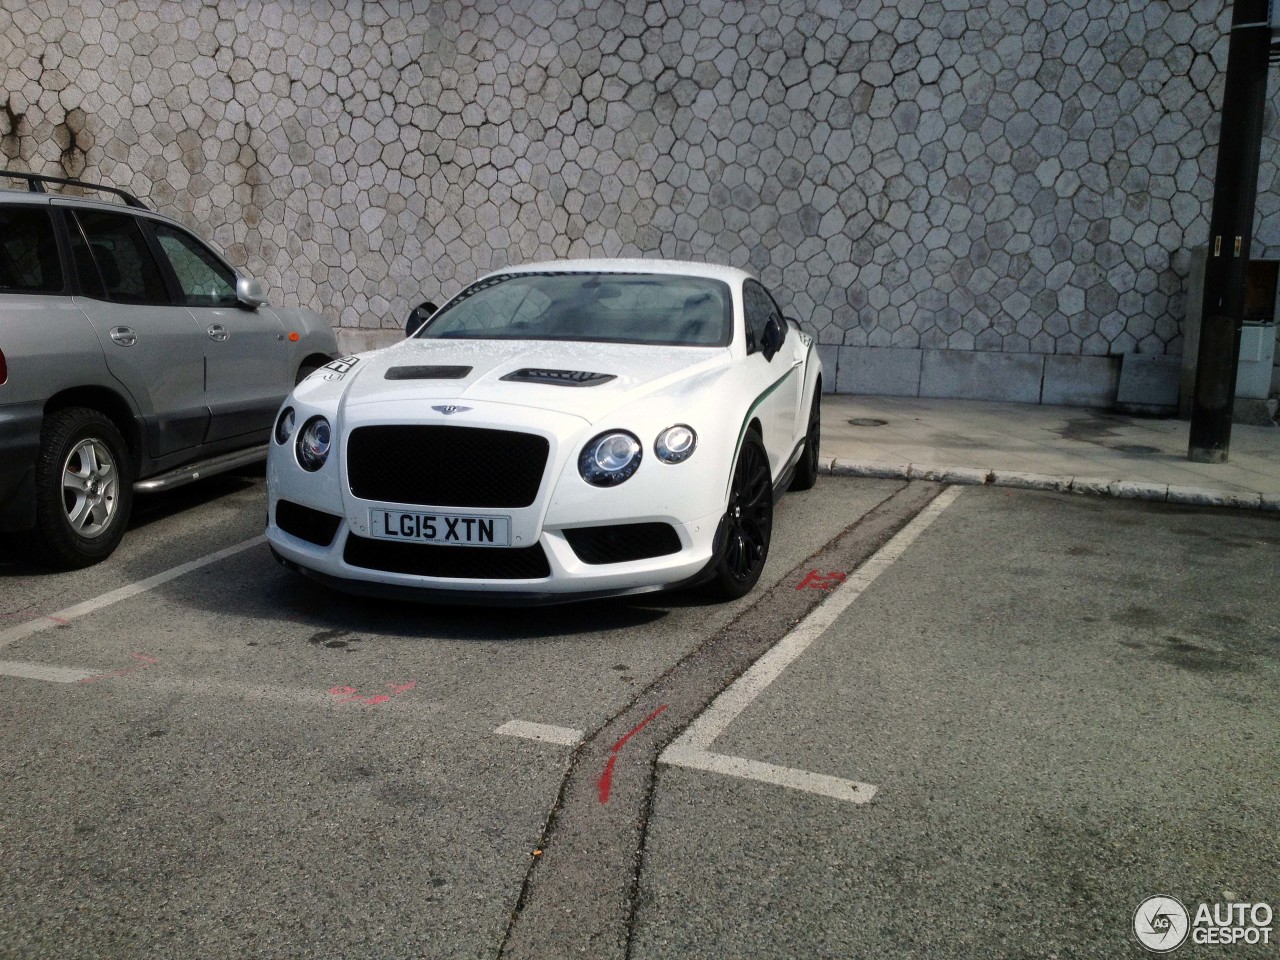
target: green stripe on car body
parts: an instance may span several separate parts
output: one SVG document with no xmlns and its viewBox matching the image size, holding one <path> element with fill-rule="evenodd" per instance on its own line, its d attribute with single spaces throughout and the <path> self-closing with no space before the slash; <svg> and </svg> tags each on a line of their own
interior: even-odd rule
<svg viewBox="0 0 1280 960">
<path fill-rule="evenodd" d="M 743 443 L 750 419 L 758 407 L 790 377 L 800 366 L 793 366 L 781 377 L 757 397 L 750 406 L 742 422 L 737 440 L 733 461 L 726 485 L 725 497 L 728 498 L 729 488 L 733 481 L 734 468 Z"/>
</svg>

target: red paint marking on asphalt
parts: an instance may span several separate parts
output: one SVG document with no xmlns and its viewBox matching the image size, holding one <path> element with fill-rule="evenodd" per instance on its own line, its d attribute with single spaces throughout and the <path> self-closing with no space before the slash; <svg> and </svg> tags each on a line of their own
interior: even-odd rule
<svg viewBox="0 0 1280 960">
<path fill-rule="evenodd" d="M 143 665 L 121 669 L 107 673 L 84 678 L 78 683 L 90 683 L 101 680 L 126 676 L 146 670 L 159 663 L 158 659 L 147 656 L 134 651 L 130 656 L 134 659 L 141 661 Z"/>
<path fill-rule="evenodd" d="M 69 621 L 65 619 L 50 615 L 45 618 L 62 626 L 67 626 L 69 623 Z"/>
<path fill-rule="evenodd" d="M 336 702 L 343 703 L 360 703 L 366 705 L 375 705 L 389 701 L 393 696 L 412 690 L 417 686 L 417 681 L 411 681 L 404 684 L 387 683 L 385 686 L 392 691 L 390 695 L 386 694 L 379 694 L 365 698 L 352 686 L 339 686 L 331 688 L 327 691 L 329 695 L 341 698 Z"/>
<path fill-rule="evenodd" d="M 795 590 L 815 589 L 829 590 L 846 580 L 846 574 L 842 572 L 830 572 L 823 574 L 816 570 L 811 570 L 806 575 L 804 579 L 796 586 Z"/>
<path fill-rule="evenodd" d="M 599 799 L 602 804 L 607 803 L 610 795 L 613 772 L 617 755 L 624 745 L 666 709 L 668 705 L 664 704 L 652 712 L 639 724 L 617 741 L 613 747 L 605 769 L 598 782 Z"/>
</svg>

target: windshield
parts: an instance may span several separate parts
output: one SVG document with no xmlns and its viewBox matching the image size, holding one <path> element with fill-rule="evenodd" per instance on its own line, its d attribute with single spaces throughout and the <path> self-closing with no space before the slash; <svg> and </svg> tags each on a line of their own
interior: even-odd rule
<svg viewBox="0 0 1280 960">
<path fill-rule="evenodd" d="M 499 275 L 475 283 L 444 307 L 415 335 L 420 338 L 563 340 L 664 345 L 726 346 L 731 340 L 731 300 L 729 287 L 724 282 L 705 278 L 646 274 L 592 273 L 521 273 Z"/>
</svg>

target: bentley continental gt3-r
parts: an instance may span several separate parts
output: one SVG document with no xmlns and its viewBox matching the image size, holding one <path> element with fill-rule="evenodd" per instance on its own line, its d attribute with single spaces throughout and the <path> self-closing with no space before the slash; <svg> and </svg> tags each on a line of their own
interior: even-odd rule
<svg viewBox="0 0 1280 960">
<path fill-rule="evenodd" d="M 725 600 L 744 596 L 757 583 L 769 551 L 775 502 L 783 489 L 809 489 L 817 478 L 822 371 L 813 339 L 782 314 L 770 293 L 750 274 L 726 267 L 661 261 L 590 260 L 547 263 L 503 269 L 473 282 L 393 347 L 333 361 L 298 385 L 278 413 L 268 459 L 268 541 L 280 563 L 347 592 L 463 603 L 550 603 L 702 585 Z"/>
</svg>

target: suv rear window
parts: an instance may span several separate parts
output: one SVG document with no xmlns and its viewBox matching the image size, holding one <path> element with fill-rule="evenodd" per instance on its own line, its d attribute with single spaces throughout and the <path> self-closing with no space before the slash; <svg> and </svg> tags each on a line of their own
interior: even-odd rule
<svg viewBox="0 0 1280 960">
<path fill-rule="evenodd" d="M 63 276 L 52 221 L 46 209 L 19 206 L 0 209 L 0 292 L 41 293 L 59 293 L 64 287 Z"/>
</svg>

